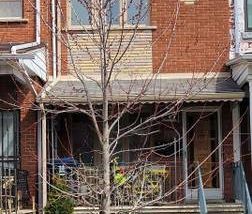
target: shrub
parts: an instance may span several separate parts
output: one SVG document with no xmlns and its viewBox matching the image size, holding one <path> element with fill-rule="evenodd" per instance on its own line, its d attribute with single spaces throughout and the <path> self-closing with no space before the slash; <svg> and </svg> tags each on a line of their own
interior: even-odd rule
<svg viewBox="0 0 252 214">
<path fill-rule="evenodd" d="M 67 185 L 64 179 L 58 176 L 57 176 L 53 178 L 53 186 L 54 186 L 49 192 L 48 197 L 48 201 L 47 205 L 45 209 L 45 213 L 48 214 L 72 214 L 74 210 L 74 200 L 64 193 L 65 192 L 68 190 Z"/>
</svg>

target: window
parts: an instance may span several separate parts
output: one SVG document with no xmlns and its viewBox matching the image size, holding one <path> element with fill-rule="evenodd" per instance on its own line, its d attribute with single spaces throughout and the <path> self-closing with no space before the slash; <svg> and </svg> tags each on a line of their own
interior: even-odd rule
<svg viewBox="0 0 252 214">
<path fill-rule="evenodd" d="M 75 0 L 71 0 L 71 25 L 89 25 L 91 22 L 91 17 L 88 15 L 90 14 L 87 6 L 84 2 L 85 1 Z"/>
<path fill-rule="evenodd" d="M 127 7 L 127 24 L 132 25 L 134 25 L 138 23 L 140 25 L 147 25 L 149 20 L 148 21 L 149 16 L 148 15 L 149 7 L 148 0 L 128 0 Z"/>
<path fill-rule="evenodd" d="M 107 23 L 109 23 L 113 25 L 119 25 L 120 23 L 120 10 L 121 12 L 120 5 L 120 1 L 118 0 L 113 0 L 115 1 L 110 1 L 109 6 L 108 4 L 108 9 L 106 14 L 107 18 Z"/>
<path fill-rule="evenodd" d="M 7 18 L 14 19 L 18 19 L 23 18 L 22 0 L 0 0 L 0 19 L 9 19 Z"/>
<path fill-rule="evenodd" d="M 250 31 L 252 31 L 252 0 L 246 0 L 246 29 Z"/>
<path fill-rule="evenodd" d="M 110 0 L 106 8 L 107 11 L 105 13 L 107 23 L 113 25 L 122 25 L 122 22 L 127 25 L 137 25 L 135 24 L 144 25 L 148 25 L 149 19 L 149 0 Z M 92 22 L 92 18 L 90 15 L 91 13 L 96 14 L 95 8 L 96 8 L 94 0 L 69 0 L 71 9 L 71 26 L 86 25 L 90 25 Z"/>
<path fill-rule="evenodd" d="M 1 167 L 5 168 L 12 169 L 16 166 L 17 162 L 18 154 L 18 137 L 17 126 L 18 128 L 17 119 L 17 112 L 1 111 L 0 112 L 0 143 L 1 141 L 0 148 L 0 169 Z"/>
</svg>

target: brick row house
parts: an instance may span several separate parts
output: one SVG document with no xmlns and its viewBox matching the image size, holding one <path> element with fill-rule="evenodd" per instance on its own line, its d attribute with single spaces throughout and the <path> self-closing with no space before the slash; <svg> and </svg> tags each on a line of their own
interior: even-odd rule
<svg viewBox="0 0 252 214">
<path fill-rule="evenodd" d="M 104 203 L 103 196 L 110 196 L 112 209 L 124 209 L 127 214 L 132 208 L 149 213 L 156 213 L 171 209 L 185 209 L 183 213 L 188 213 L 192 209 L 198 208 L 198 200 L 202 211 L 206 209 L 215 213 L 230 208 L 239 213 L 246 209 L 249 214 L 248 203 L 251 173 L 250 112 L 249 106 L 250 96 L 250 28 L 250 0 L 239 1 L 195 0 L 172 0 L 168 1 L 152 0 L 139 0 L 97 1 L 71 0 L 53 1 L 0 0 L 0 72 L 0 135 L 1 143 L 0 156 L 2 183 L 1 209 L 9 209 L 13 201 L 13 207 L 31 208 L 33 196 L 39 212 L 46 205 L 48 192 L 55 189 L 53 179 L 57 176 L 65 180 L 69 195 L 73 196 L 77 212 L 82 213 L 99 212 Z M 109 170 L 110 190 L 106 194 L 106 165 Z M 242 160 L 247 178 L 242 178 Z M 12 187 L 7 187 L 7 181 L 12 181 Z M 192 207 L 180 206 L 190 202 Z M 104 157 L 109 150 L 109 158 Z M 106 150 L 106 141 L 110 148 Z"/>
<path fill-rule="evenodd" d="M 46 1 L 35 0 L 29 1 L 16 0 L 10 1 L 0 0 L 0 89 L 0 140 L 0 190 L 0 212 L 9 211 L 14 208 L 24 209 L 28 212 L 37 197 L 38 183 L 38 162 L 37 141 L 38 135 L 37 126 L 39 107 L 35 102 L 36 97 L 47 80 L 48 76 L 50 62 L 47 60 L 50 58 L 49 49 L 51 45 L 50 37 L 47 36 L 48 32 L 48 28 L 42 21 L 49 22 L 51 18 Z"/>
</svg>

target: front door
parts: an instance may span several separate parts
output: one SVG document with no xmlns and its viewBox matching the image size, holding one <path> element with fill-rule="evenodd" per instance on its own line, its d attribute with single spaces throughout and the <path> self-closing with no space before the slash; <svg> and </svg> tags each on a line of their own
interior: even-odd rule
<svg viewBox="0 0 252 214">
<path fill-rule="evenodd" d="M 184 162 L 186 171 L 185 175 L 186 181 L 186 199 L 197 199 L 198 185 L 198 171 L 194 169 L 199 165 L 197 164 L 201 164 L 200 168 L 203 182 L 205 195 L 207 199 L 221 199 L 223 194 L 222 193 L 222 177 L 221 154 L 221 146 L 218 144 L 221 142 L 219 130 L 220 130 L 220 126 L 219 111 L 214 111 L 194 112 L 184 112 L 184 129 L 185 137 L 184 144 L 185 158 Z"/>
</svg>

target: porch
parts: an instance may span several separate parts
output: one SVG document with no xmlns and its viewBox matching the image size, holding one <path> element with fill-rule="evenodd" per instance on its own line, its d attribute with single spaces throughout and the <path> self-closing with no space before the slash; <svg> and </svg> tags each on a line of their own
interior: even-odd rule
<svg viewBox="0 0 252 214">
<path fill-rule="evenodd" d="M 181 204 L 185 202 L 198 200 L 198 193 L 199 183 L 198 168 L 201 168 L 205 194 L 207 200 L 225 200 L 224 193 L 224 164 L 222 152 L 223 148 L 221 137 L 223 133 L 221 129 L 221 111 L 229 108 L 229 104 L 224 104 L 225 108 L 221 106 L 204 107 L 200 106 L 186 107 L 173 118 L 167 117 L 162 119 L 156 124 L 146 129 L 140 129 L 120 140 L 112 156 L 110 165 L 112 189 L 111 199 L 114 206 L 133 206 L 137 205 L 146 206 Z M 101 166 L 102 162 L 102 151 L 92 124 L 87 117 L 79 113 L 63 113 L 56 116 L 47 117 L 49 146 L 48 169 L 51 178 L 58 176 L 65 181 L 69 192 L 75 199 L 77 206 L 96 206 L 100 204 L 103 181 L 102 176 L 103 170 Z M 130 125 L 137 116 L 129 114 L 122 120 L 121 129 Z M 149 111 L 153 106 L 148 105 L 138 119 L 139 123 L 147 117 Z M 232 184 L 228 183 L 225 188 L 231 188 Z"/>
<path fill-rule="evenodd" d="M 233 170 L 232 165 L 238 156 L 239 138 L 239 129 L 236 124 L 240 121 L 239 104 L 244 94 L 233 83 L 230 79 L 217 78 L 201 91 L 192 95 L 175 110 L 171 111 L 172 103 L 184 96 L 189 79 L 176 80 L 181 86 L 174 95 L 169 87 L 174 85 L 174 80 L 161 79 L 157 83 L 160 87 L 153 84 L 143 97 L 130 108 L 111 130 L 109 138 L 111 144 L 110 169 L 111 195 L 112 207 L 139 207 L 178 205 L 199 200 L 199 187 L 206 200 L 210 200 L 231 202 L 235 200 L 232 189 Z M 43 142 L 42 148 L 47 146 L 47 165 L 49 177 L 61 179 L 67 188 L 68 195 L 75 200 L 77 206 L 92 208 L 99 206 L 101 202 L 104 184 L 103 173 L 104 172 L 102 154 L 101 142 L 95 130 L 102 125 L 94 126 L 90 118 L 83 111 L 88 110 L 87 101 L 83 92 L 83 85 L 77 81 L 58 81 L 41 98 L 51 113 L 46 115 L 47 135 L 42 138 Z M 141 81 L 130 91 L 133 95 L 126 93 L 131 81 L 118 81 L 112 86 L 112 91 L 109 98 L 109 114 L 114 115 L 127 103 L 128 99 L 134 99 L 135 93 L 141 86 Z M 101 119 L 101 96 L 100 91 L 95 82 L 89 81 L 87 83 L 98 120 Z M 153 123 L 146 123 L 153 113 L 161 109 L 165 109 L 170 113 L 153 121 Z M 156 88 L 166 91 L 167 95 L 160 93 L 156 95 Z M 128 131 L 132 124 L 138 128 Z M 198 176 L 200 167 L 202 176 Z M 49 185 L 49 191 L 55 187 Z M 118 134 L 124 136 L 117 139 Z M 113 115 L 109 124 L 113 122 Z M 45 116 L 41 121 L 45 123 Z M 147 125 L 143 127 L 139 123 Z M 53 179 L 49 179 L 50 184 Z"/>
</svg>

